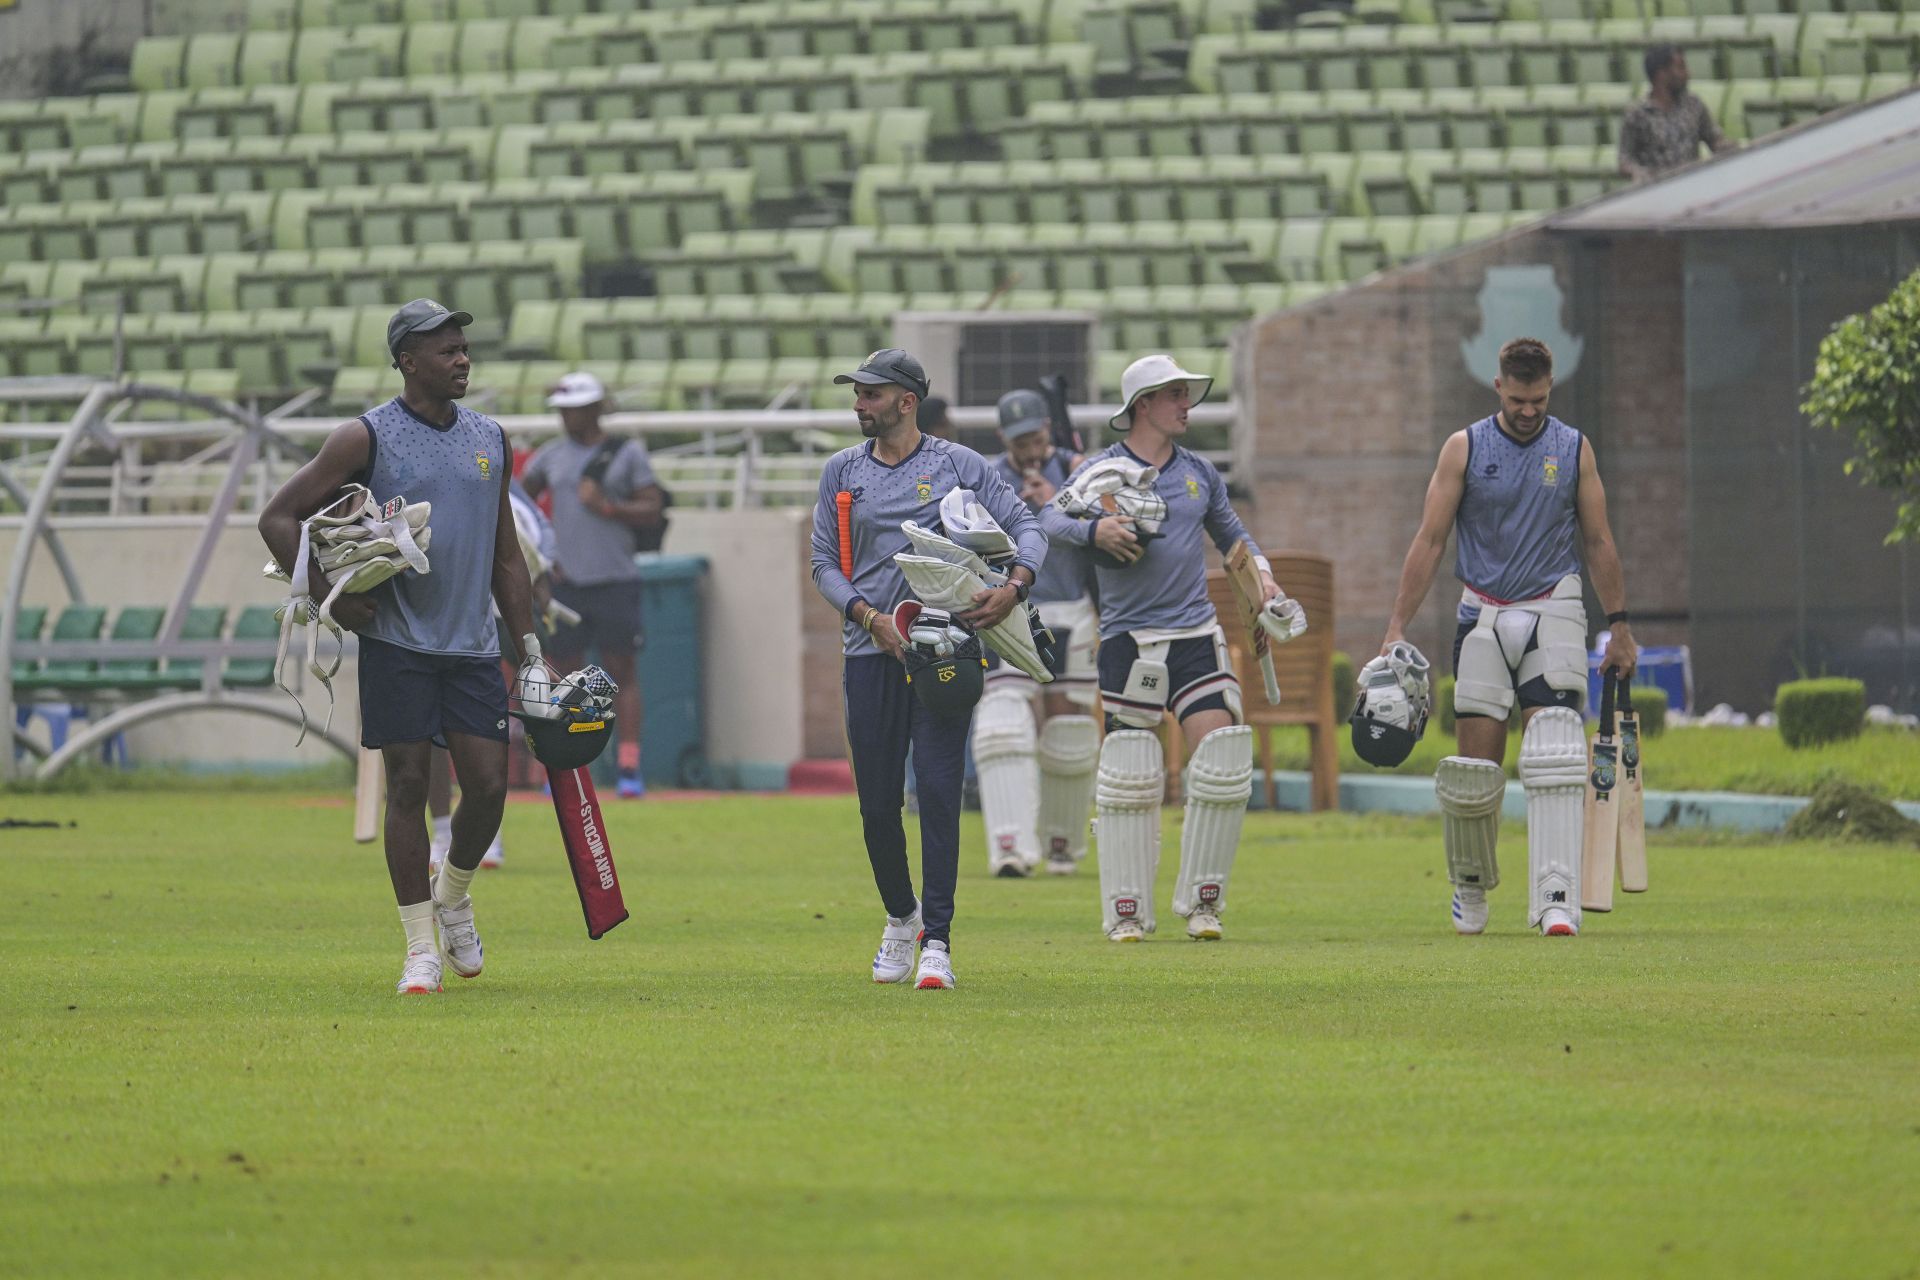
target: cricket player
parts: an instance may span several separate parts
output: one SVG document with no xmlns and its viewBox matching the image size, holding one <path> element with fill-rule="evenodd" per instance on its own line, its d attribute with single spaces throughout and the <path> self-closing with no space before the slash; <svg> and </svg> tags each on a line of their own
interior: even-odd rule
<svg viewBox="0 0 1920 1280">
<path fill-rule="evenodd" d="M 1091 570 L 1084 547 L 1064 542 L 1053 544 L 1030 595 L 1042 621 L 1053 634 L 1061 661 L 1045 691 L 1010 663 L 993 665 L 975 717 L 972 745 L 978 776 L 991 873 L 1000 876 L 1027 876 L 1043 860 L 1049 874 L 1072 874 L 1085 854 L 1099 735 L 1095 719 L 1076 708 L 1092 706 L 1097 685 L 1095 666 L 1098 620 L 1090 592 Z M 991 461 L 994 471 L 1037 513 L 1051 501 L 1083 459 L 1078 454 L 1054 447 L 1047 399 L 1033 390 L 1014 390 L 998 401 L 999 432 L 1006 451 Z M 1033 701 L 1040 693 L 1043 727 L 1037 727 Z"/>
<path fill-rule="evenodd" d="M 1582 563 L 1605 610 L 1612 637 L 1604 666 L 1629 680 L 1637 663 L 1620 560 L 1610 531 L 1604 491 L 1592 448 L 1579 431 L 1548 414 L 1553 358 L 1544 342 L 1521 336 L 1502 346 L 1495 388 L 1501 409 L 1446 439 L 1427 491 L 1421 523 L 1407 554 L 1382 651 L 1402 640 L 1433 581 L 1450 532 L 1458 537 L 1456 573 L 1463 584 L 1454 649 L 1456 730 L 1460 754 L 1443 760 L 1436 773 L 1456 930 L 1463 935 L 1483 933 L 1490 913 L 1485 893 L 1499 883 L 1495 846 L 1505 782 L 1503 763 L 1510 717 L 1517 703 L 1524 725 L 1517 771 L 1526 790 L 1529 849 L 1529 924 L 1550 936 L 1575 936 L 1580 924 L 1580 866 L 1587 759 L 1580 708 L 1587 681 L 1587 629 L 1583 598 Z"/>
<path fill-rule="evenodd" d="M 959 618 L 977 631 L 999 625 L 1025 600 L 1047 555 L 1047 541 L 1034 515 L 972 449 L 920 433 L 915 412 L 930 390 L 921 362 L 901 349 L 874 352 L 854 372 L 836 376 L 835 383 L 854 385 L 854 410 L 866 442 L 835 454 L 824 467 L 815 510 L 811 560 L 815 585 L 843 618 L 845 716 L 867 852 L 887 918 L 871 970 L 874 982 L 894 983 L 912 979 L 919 990 L 954 987 L 950 938 L 957 875 L 963 760 L 971 717 L 941 718 L 930 714 L 911 693 L 903 663 L 903 642 L 890 617 L 895 605 L 910 598 L 905 578 L 892 557 L 911 548 L 901 523 L 939 528 L 941 500 L 952 490 L 968 489 L 1018 547 L 1008 584 L 980 591 Z M 908 863 L 902 815 L 905 759 L 911 744 L 919 787 L 923 896 L 916 898 Z M 922 943 L 915 969 L 915 940 Z"/>
<path fill-rule="evenodd" d="M 1108 425 L 1126 437 L 1087 460 L 1040 517 L 1051 540 L 1087 546 L 1095 567 L 1099 604 L 1098 679 L 1109 731 L 1099 753 L 1096 784 L 1097 833 L 1105 934 L 1115 942 L 1138 942 L 1152 932 L 1165 766 L 1156 728 L 1170 709 L 1190 744 L 1180 868 L 1172 905 L 1194 940 L 1220 940 L 1228 884 L 1252 780 L 1252 731 L 1241 722 L 1241 694 L 1208 592 L 1204 538 L 1225 553 L 1246 540 L 1256 558 L 1264 600 L 1285 609 L 1297 635 L 1306 624 L 1298 603 L 1286 600 L 1229 502 L 1224 481 L 1211 463 L 1181 444 L 1191 407 L 1205 399 L 1211 378 L 1184 370 L 1168 355 L 1149 355 L 1129 365 L 1122 377 L 1124 406 Z"/>
<path fill-rule="evenodd" d="M 283 569 L 295 566 L 303 519 L 324 506 L 348 482 L 364 483 L 380 503 L 430 501 L 433 531 L 431 572 L 398 576 L 364 594 L 339 597 L 334 619 L 358 633 L 362 745 L 382 751 L 387 779 L 384 850 L 407 944 L 398 992 L 412 994 L 440 991 L 443 960 L 463 977 L 479 976 L 484 959 L 468 888 L 489 841 L 500 825 L 507 779 L 507 688 L 499 665 L 502 648 L 493 605 L 522 665 L 539 655 L 521 651 L 533 635 L 531 588 L 507 493 L 511 454 L 499 424 L 457 404 L 467 391 L 471 365 L 464 329 L 472 315 L 420 298 L 401 307 L 388 322 L 388 347 L 405 384 L 400 395 L 332 431 L 320 450 L 271 499 L 257 523 L 264 541 Z M 438 875 L 430 877 L 426 811 L 433 744 L 447 747 L 463 794 L 451 821 L 452 847 Z M 324 600 L 329 587 L 317 563 L 308 576 L 311 597 Z"/>
</svg>

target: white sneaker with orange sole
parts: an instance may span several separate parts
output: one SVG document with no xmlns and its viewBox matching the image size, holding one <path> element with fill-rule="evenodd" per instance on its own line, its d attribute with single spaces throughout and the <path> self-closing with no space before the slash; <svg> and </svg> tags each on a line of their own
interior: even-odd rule
<svg viewBox="0 0 1920 1280">
<path fill-rule="evenodd" d="M 442 962 L 437 950 L 417 950 L 408 952 L 401 976 L 396 986 L 396 994 L 432 994 L 442 991 Z"/>
</svg>

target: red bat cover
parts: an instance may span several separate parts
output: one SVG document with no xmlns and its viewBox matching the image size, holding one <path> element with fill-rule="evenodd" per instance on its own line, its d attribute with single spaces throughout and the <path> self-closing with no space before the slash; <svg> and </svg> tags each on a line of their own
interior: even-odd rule
<svg viewBox="0 0 1920 1280">
<path fill-rule="evenodd" d="M 581 903 L 589 937 L 596 940 L 628 917 L 617 878 L 602 815 L 587 769 L 546 769 L 565 850 Z"/>
</svg>

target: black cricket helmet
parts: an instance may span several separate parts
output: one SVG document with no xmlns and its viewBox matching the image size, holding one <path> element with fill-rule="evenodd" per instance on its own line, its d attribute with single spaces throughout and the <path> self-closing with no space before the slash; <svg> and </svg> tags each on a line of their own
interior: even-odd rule
<svg viewBox="0 0 1920 1280">
<path fill-rule="evenodd" d="M 983 646 L 977 634 L 946 611 L 927 608 L 917 601 L 906 601 L 896 607 L 892 620 L 903 639 L 908 683 L 922 706 L 940 719 L 966 719 L 983 694 L 986 665 Z"/>
<path fill-rule="evenodd" d="M 524 725 L 529 748 L 540 763 L 552 769 L 569 770 L 587 766 L 595 760 L 612 740 L 615 715 L 611 711 L 583 708 L 563 708 L 558 716 L 547 718 L 516 710 L 510 713 Z"/>
</svg>

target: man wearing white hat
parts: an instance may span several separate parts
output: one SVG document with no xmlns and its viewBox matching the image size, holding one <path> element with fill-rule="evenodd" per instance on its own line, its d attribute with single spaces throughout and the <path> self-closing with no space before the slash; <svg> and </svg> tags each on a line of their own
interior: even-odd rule
<svg viewBox="0 0 1920 1280">
<path fill-rule="evenodd" d="M 1100 609 L 1099 684 L 1108 727 L 1096 771 L 1097 846 L 1106 936 L 1116 942 L 1137 942 L 1152 932 L 1165 766 L 1155 728 L 1170 709 L 1190 744 L 1180 868 L 1172 903 L 1195 941 L 1222 938 L 1221 916 L 1252 779 L 1252 731 L 1241 722 L 1241 694 L 1208 593 L 1204 543 L 1210 538 L 1223 555 L 1245 540 L 1256 559 L 1268 605 L 1298 633 L 1306 624 L 1298 605 L 1285 599 L 1229 501 L 1224 481 L 1210 462 L 1181 444 L 1191 408 L 1206 398 L 1212 378 L 1185 370 L 1166 354 L 1136 360 L 1122 375 L 1123 408 L 1108 423 L 1126 438 L 1089 458 L 1041 515 L 1050 540 L 1087 546 L 1095 567 Z"/>
<path fill-rule="evenodd" d="M 608 407 L 604 385 L 593 374 L 583 371 L 567 374 L 552 390 L 546 403 L 559 411 L 565 434 L 542 445 L 520 478 L 531 497 L 551 493 L 557 557 L 554 569 L 554 599 L 580 615 L 580 621 L 557 629 L 547 650 L 559 670 L 573 670 L 585 664 L 589 647 L 598 650 L 598 661 L 619 688 L 616 698 L 618 793 L 628 799 L 645 795 L 640 766 L 641 696 L 635 668 L 642 632 L 640 574 L 634 560 L 636 531 L 658 527 L 664 518 L 665 497 L 651 467 L 645 447 L 636 439 L 607 436 L 600 422 Z"/>
</svg>

